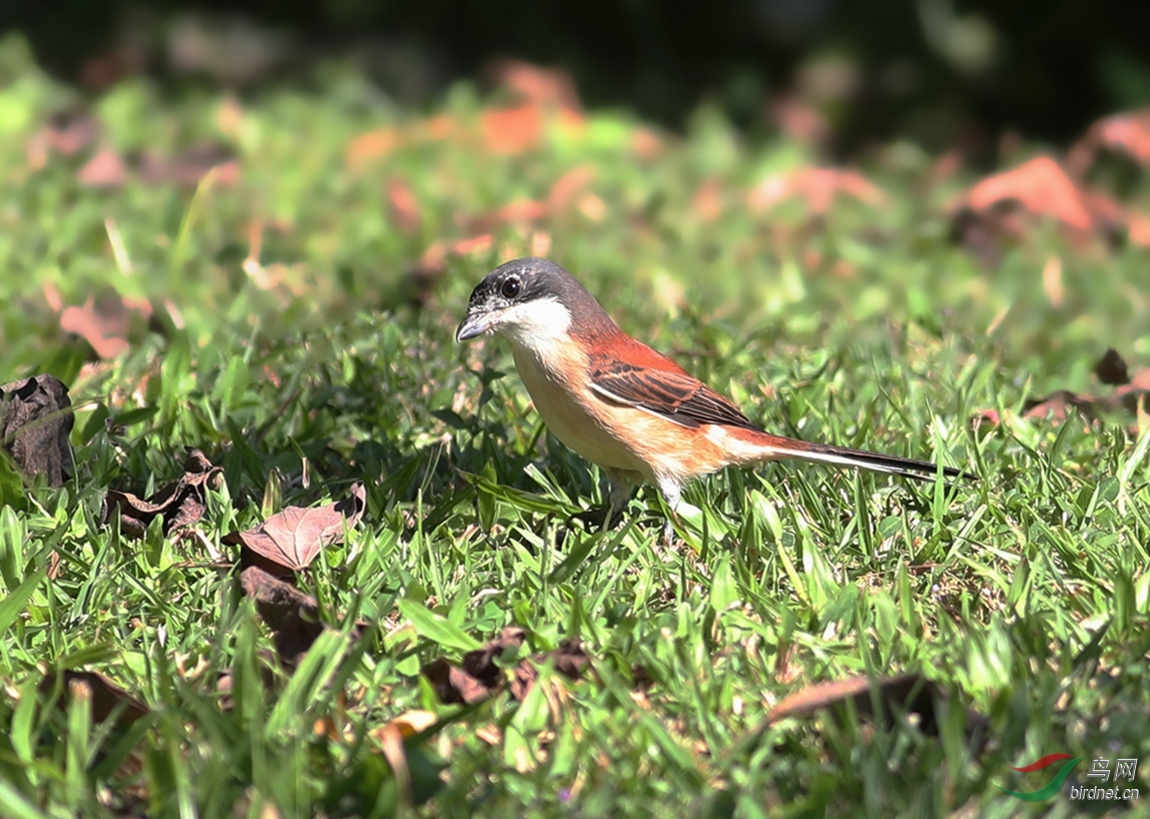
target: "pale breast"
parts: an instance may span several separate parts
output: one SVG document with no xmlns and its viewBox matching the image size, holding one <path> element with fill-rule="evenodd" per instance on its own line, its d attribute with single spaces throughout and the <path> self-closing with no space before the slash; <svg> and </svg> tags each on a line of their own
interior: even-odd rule
<svg viewBox="0 0 1150 819">
<path fill-rule="evenodd" d="M 621 440 L 610 432 L 612 419 L 605 417 L 600 403 L 580 381 L 574 390 L 569 390 L 560 383 L 557 372 L 585 373 L 587 364 L 580 352 L 568 344 L 566 349 L 551 349 L 546 357 L 517 344 L 513 344 L 513 354 L 518 373 L 549 431 L 564 444 L 586 459 L 605 467 L 638 472 L 649 478 L 650 470 Z"/>
</svg>

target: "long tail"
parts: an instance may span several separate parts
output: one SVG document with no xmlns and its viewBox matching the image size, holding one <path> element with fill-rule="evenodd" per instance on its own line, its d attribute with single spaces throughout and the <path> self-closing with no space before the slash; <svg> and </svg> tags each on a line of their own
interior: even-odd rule
<svg viewBox="0 0 1150 819">
<path fill-rule="evenodd" d="M 883 473 L 900 475 L 921 480 L 933 480 L 939 473 L 940 466 L 930 462 L 823 444 L 807 442 L 764 433 L 759 442 L 763 449 L 763 460 L 791 459 L 847 467 L 853 467 Z M 976 476 L 955 468 L 942 466 L 942 476 L 952 479 L 977 480 Z"/>
</svg>

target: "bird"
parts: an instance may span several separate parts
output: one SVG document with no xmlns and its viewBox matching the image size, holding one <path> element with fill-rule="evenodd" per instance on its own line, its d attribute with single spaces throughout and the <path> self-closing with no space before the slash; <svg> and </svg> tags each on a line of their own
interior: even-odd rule
<svg viewBox="0 0 1150 819">
<path fill-rule="evenodd" d="M 603 524 L 604 528 L 625 508 L 637 484 L 655 484 L 670 513 L 664 528 L 664 542 L 671 542 L 672 524 L 686 483 L 729 466 L 744 467 L 785 459 L 856 468 L 931 481 L 940 474 L 949 479 L 973 477 L 957 469 L 924 461 L 773 435 L 752 421 L 729 400 L 672 361 L 621 330 L 592 294 L 563 267 L 549 259 L 530 257 L 508 261 L 487 274 L 474 289 L 455 335 L 457 343 L 492 334 L 509 342 L 516 370 L 547 428 L 559 441 L 599 467 L 609 480 L 609 499 Z"/>
</svg>

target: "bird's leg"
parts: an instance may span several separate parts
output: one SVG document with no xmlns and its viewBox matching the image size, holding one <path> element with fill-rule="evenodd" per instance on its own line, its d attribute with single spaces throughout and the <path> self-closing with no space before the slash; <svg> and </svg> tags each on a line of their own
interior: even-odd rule
<svg viewBox="0 0 1150 819">
<path fill-rule="evenodd" d="M 581 520 L 587 524 L 599 524 L 601 531 L 606 531 L 621 515 L 632 495 L 635 483 L 628 473 L 606 468 L 601 469 L 608 479 L 608 501 L 605 507 L 600 507 L 576 514 L 572 518 Z"/>
<path fill-rule="evenodd" d="M 621 515 L 633 492 L 634 485 L 631 479 L 624 473 L 615 470 L 603 469 L 609 481 L 609 500 L 602 528 L 607 531 L 616 515 Z"/>
<path fill-rule="evenodd" d="M 659 478 L 657 482 L 657 486 L 664 499 L 669 515 L 665 522 L 663 534 L 663 544 L 668 549 L 672 546 L 674 531 L 674 523 L 679 523 L 677 509 L 680 503 L 682 494 L 682 485 L 677 481 L 670 478 Z"/>
</svg>

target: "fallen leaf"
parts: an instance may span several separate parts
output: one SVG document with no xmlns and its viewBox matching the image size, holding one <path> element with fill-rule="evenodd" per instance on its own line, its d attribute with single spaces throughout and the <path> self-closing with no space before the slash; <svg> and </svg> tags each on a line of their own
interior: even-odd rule
<svg viewBox="0 0 1150 819">
<path fill-rule="evenodd" d="M 851 703 L 856 713 L 870 718 L 885 726 L 890 725 L 892 717 L 898 714 L 917 715 L 919 731 L 933 735 L 938 733 L 939 706 L 947 699 L 946 693 L 937 685 L 918 674 L 911 673 L 884 679 L 870 679 L 865 676 L 857 676 L 838 681 L 816 684 L 783 698 L 768 714 L 765 722 L 770 724 L 788 717 L 802 717 Z M 985 729 L 989 720 L 967 708 L 967 736 L 980 745 L 985 739 Z M 876 700 L 882 712 L 875 714 Z"/>
<path fill-rule="evenodd" d="M 228 534 L 223 540 L 224 544 L 241 545 L 241 566 L 259 566 L 278 577 L 292 576 L 294 572 L 307 568 L 322 548 L 342 539 L 345 528 L 354 528 L 366 507 L 366 491 L 361 481 L 351 487 L 349 497 L 341 501 L 313 508 L 288 507 L 257 526 L 244 532 Z"/>
<path fill-rule="evenodd" d="M 574 199 L 575 195 L 593 179 L 595 172 L 593 167 L 587 163 L 575 167 L 565 173 L 553 184 L 546 201 L 546 209 L 552 216 L 566 209 Z"/>
<path fill-rule="evenodd" d="M 191 526 L 200 520 L 206 510 L 206 489 L 222 472 L 221 468 L 213 466 L 200 449 L 188 448 L 184 466 L 184 474 L 175 482 L 161 489 L 151 499 L 143 500 L 133 494 L 113 489 L 108 490 L 105 500 L 104 523 L 108 523 L 118 514 L 122 531 L 133 537 L 143 537 L 149 524 L 158 516 L 163 515 L 163 531 L 165 535 Z"/>
<path fill-rule="evenodd" d="M 579 114 L 582 109 L 574 81 L 567 71 L 560 69 L 548 69 L 519 60 L 503 58 L 493 62 L 488 71 L 495 84 L 514 92 L 522 101 L 543 109 L 561 110 Z"/>
<path fill-rule="evenodd" d="M 114 291 L 107 291 L 97 299 L 90 296 L 82 307 L 71 306 L 64 309 L 60 317 L 60 325 L 64 331 L 79 335 L 86 340 L 99 357 L 105 359 L 116 358 L 130 349 L 128 338 L 136 325 L 145 324 L 152 314 L 152 307 L 146 299 L 125 299 Z"/>
<path fill-rule="evenodd" d="M 521 628 L 509 627 L 504 629 L 499 637 L 464 655 L 458 666 L 441 657 L 423 667 L 420 672 L 432 683 L 441 702 L 471 704 L 487 699 L 507 684 L 511 695 L 517 700 L 522 700 L 532 688 L 538 676 L 537 667 L 548 662 L 554 663 L 555 670 L 570 679 L 580 679 L 591 661 L 577 638 L 562 643 L 553 651 L 535 655 L 520 661 L 510 672 L 495 661 L 508 653 L 518 651 L 525 641 L 525 633 Z"/>
<path fill-rule="evenodd" d="M 383 725 L 372 730 L 371 734 L 376 735 L 380 732 L 393 726 L 404 740 L 424 732 L 435 726 L 439 720 L 438 715 L 434 712 L 426 710 L 413 709 L 396 716 Z"/>
<path fill-rule="evenodd" d="M 127 167 L 119 153 L 109 146 L 102 146 L 77 172 L 77 180 L 82 185 L 90 187 L 117 187 L 123 184 L 127 177 Z"/>
<path fill-rule="evenodd" d="M 513 201 L 492 211 L 467 219 L 463 225 L 464 229 L 470 232 L 488 233 L 502 224 L 528 222 L 541 219 L 547 215 L 547 209 L 543 202 L 525 199 Z"/>
<path fill-rule="evenodd" d="M 1127 157 L 1141 166 L 1150 165 L 1150 107 L 1109 116 L 1095 122 L 1070 150 L 1067 161 L 1070 171 L 1080 178 L 1087 172 L 1101 150 L 1108 150 Z"/>
<path fill-rule="evenodd" d="M 221 143 L 207 143 L 193 146 L 172 157 L 166 157 L 147 150 L 137 157 L 135 167 L 142 181 L 153 184 L 171 183 L 192 187 L 198 185 L 209 172 L 214 172 L 213 180 L 216 185 L 231 185 L 238 181 L 240 174 L 240 167 L 233 151 Z"/>
<path fill-rule="evenodd" d="M 409 185 L 401 177 L 395 176 L 387 183 L 387 194 L 390 210 L 391 220 L 403 234 L 414 234 L 420 230 L 422 223 L 421 211 L 417 200 Z"/>
<path fill-rule="evenodd" d="M 28 164 L 34 171 L 44 167 L 52 155 L 73 156 L 94 144 L 100 133 L 100 122 L 88 111 L 80 109 L 72 109 L 58 112 L 49 117 L 48 121 L 29 141 L 27 148 Z"/>
<path fill-rule="evenodd" d="M 1061 422 L 1075 411 L 1092 421 L 1109 414 L 1126 413 L 1137 416 L 1150 410 L 1150 369 L 1142 369 L 1131 375 L 1125 362 L 1115 350 L 1110 349 L 1095 366 L 1094 371 L 1101 383 L 1116 387 L 1108 394 L 1098 396 L 1078 393 L 1067 390 L 1059 390 L 1044 396 L 1026 401 L 1023 408 L 1023 417 Z M 1002 420 L 998 412 L 991 410 L 982 410 L 974 415 L 973 422 L 977 425 L 997 426 Z"/>
<path fill-rule="evenodd" d="M 39 687 L 41 694 L 49 694 L 59 685 L 65 695 L 64 703 L 78 695 L 90 697 L 93 723 L 102 723 L 115 714 L 121 724 L 130 724 L 149 714 L 149 708 L 108 677 L 100 672 L 69 669 L 45 676 Z"/>
<path fill-rule="evenodd" d="M 796 95 L 785 94 L 777 97 L 771 101 L 769 109 L 770 118 L 780 132 L 797 142 L 810 147 L 819 148 L 827 144 L 832 131 L 826 118 L 814 107 Z"/>
<path fill-rule="evenodd" d="M 1095 364 L 1094 373 L 1101 383 L 1114 386 L 1119 386 L 1129 384 L 1131 379 L 1127 365 L 1119 353 L 1114 348 L 1109 348 L 1100 360 Z"/>
<path fill-rule="evenodd" d="M 66 478 L 65 467 L 73 461 L 68 439 L 74 422 L 67 386 L 54 376 L 44 374 L 0 385 L 0 417 L 2 423 L 0 443 L 20 469 L 28 475 L 46 475 L 50 486 L 61 486 Z"/>
<path fill-rule="evenodd" d="M 440 700 L 445 704 L 456 703 L 472 704 L 487 698 L 497 691 L 505 680 L 504 671 L 494 660 L 508 651 L 518 651 L 525 639 L 525 632 L 521 628 L 509 627 L 504 629 L 499 637 L 464 655 L 459 666 L 453 665 L 444 658 L 440 658 L 422 668 L 421 672 L 435 687 Z"/>
<path fill-rule="evenodd" d="M 955 210 L 952 222 L 955 237 L 971 245 L 1008 238 L 1021 238 L 1026 232 L 1033 217 L 1053 219 L 1062 225 L 1073 239 L 1080 241 L 1094 235 L 1112 240 L 1125 226 L 1125 215 L 1120 205 L 1109 197 L 1080 187 L 1055 160 L 1047 156 L 1039 156 L 1013 169 L 987 177 L 970 189 Z"/>
<path fill-rule="evenodd" d="M 551 662 L 556 671 L 569 679 L 574 680 L 580 679 L 591 662 L 578 637 L 561 642 L 553 651 L 535 655 L 523 661 L 516 667 L 514 676 L 510 683 L 510 693 L 517 701 L 521 701 L 527 696 L 538 677 L 538 666 Z"/>
<path fill-rule="evenodd" d="M 318 619 L 318 604 L 315 598 L 302 592 L 292 585 L 275 577 L 257 566 L 249 566 L 241 572 L 240 585 L 246 595 L 254 599 L 260 615 L 273 634 L 273 640 L 280 658 L 285 664 L 294 666 L 324 630 L 326 626 Z"/>
<path fill-rule="evenodd" d="M 481 113 L 480 126 L 483 142 L 489 152 L 496 154 L 518 154 L 535 147 L 542 139 L 544 123 L 544 112 L 536 106 L 529 104 L 507 109 L 486 109 Z"/>
<path fill-rule="evenodd" d="M 829 210 L 839 194 L 847 194 L 859 201 L 872 206 L 880 205 L 886 198 L 882 190 L 857 171 L 831 168 L 802 168 L 785 173 L 772 174 L 750 190 L 748 203 L 752 210 L 759 211 L 769 209 L 786 200 L 797 198 L 803 200 L 813 214 L 822 214 Z"/>
</svg>

